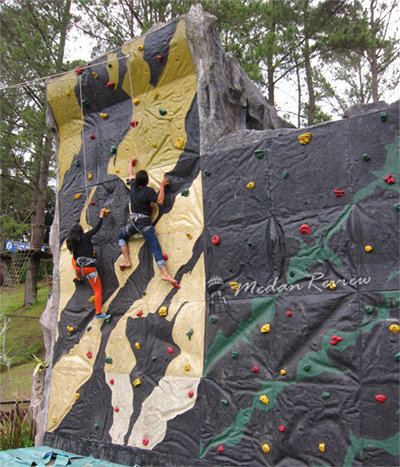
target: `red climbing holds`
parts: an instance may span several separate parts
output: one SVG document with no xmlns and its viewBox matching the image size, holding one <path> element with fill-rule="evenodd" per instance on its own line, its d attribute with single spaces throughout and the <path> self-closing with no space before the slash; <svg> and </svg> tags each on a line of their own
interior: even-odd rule
<svg viewBox="0 0 400 467">
<path fill-rule="evenodd" d="M 279 427 L 279 431 L 282 432 L 286 431 L 285 430 L 285 426 L 281 425 Z"/>
<path fill-rule="evenodd" d="M 138 126 L 139 122 L 134 120 L 133 119 L 130 123 L 131 127 L 135 127 Z"/>
<path fill-rule="evenodd" d="M 224 447 L 221 445 L 217 448 L 218 452 L 224 452 Z"/>
<path fill-rule="evenodd" d="M 146 438 L 143 438 L 143 442 L 142 440 L 143 445 L 147 445 L 149 442 L 150 441 Z"/>
<path fill-rule="evenodd" d="M 174 350 L 170 347 L 168 347 L 168 352 L 169 354 L 173 354 L 174 352 Z"/>
<path fill-rule="evenodd" d="M 90 139 L 93 139 L 91 140 L 95 139 L 95 135 L 91 134 L 93 135 L 90 135 Z"/>
<path fill-rule="evenodd" d="M 166 262 L 169 258 L 168 255 L 164 253 L 162 253 L 163 258 Z"/>
<path fill-rule="evenodd" d="M 132 162 L 132 166 L 135 166 L 137 162 L 137 161 L 135 158 Z"/>
<path fill-rule="evenodd" d="M 258 372 L 259 370 L 258 366 L 254 366 L 251 371 L 254 373 Z"/>
<path fill-rule="evenodd" d="M 137 314 L 138 317 L 142 317 L 143 313 L 143 312 L 141 309 Z"/>
<path fill-rule="evenodd" d="M 333 335 L 330 342 L 331 345 L 335 345 L 339 342 L 343 340 L 341 337 L 334 335 Z"/>
<path fill-rule="evenodd" d="M 93 205 L 96 203 L 93 201 L 91 201 L 90 204 Z"/>
<path fill-rule="evenodd" d="M 115 87 L 115 82 L 108 82 L 107 85 L 109 88 L 114 89 Z"/>
<path fill-rule="evenodd" d="M 395 181 L 392 175 L 390 174 L 389 173 L 388 177 L 384 178 L 384 182 L 385 180 L 390 186 L 390 184 L 394 184 L 395 182 Z"/>
<path fill-rule="evenodd" d="M 292 316 L 292 312 L 288 310 L 286 313 L 287 316 L 290 317 Z"/>
<path fill-rule="evenodd" d="M 88 358 L 92 358 L 92 352 L 90 351 L 88 351 L 86 355 Z"/>
<path fill-rule="evenodd" d="M 80 65 L 76 67 L 75 68 L 75 73 L 78 75 L 82 75 L 83 71 L 83 67 L 84 66 Z"/>
<path fill-rule="evenodd" d="M 386 396 L 379 394 L 375 396 L 375 398 L 378 402 L 383 403 L 386 401 Z"/>
<path fill-rule="evenodd" d="M 219 236 L 214 236 L 211 241 L 213 241 L 211 242 L 215 245 L 218 245 L 220 243 L 220 239 Z"/>
<path fill-rule="evenodd" d="M 194 396 L 194 392 L 192 391 L 191 390 L 188 394 L 188 397 L 191 398 Z"/>
<path fill-rule="evenodd" d="M 162 55 L 158 55 L 157 58 L 157 59 L 160 63 L 163 59 L 163 56 Z"/>
<path fill-rule="evenodd" d="M 114 379 L 111 379 L 110 382 L 111 385 L 115 384 L 114 383 Z"/>
<path fill-rule="evenodd" d="M 343 197 L 344 191 L 340 190 L 338 190 L 334 189 L 334 193 L 336 194 L 336 197 Z"/>
<path fill-rule="evenodd" d="M 117 407 L 116 406 L 114 410 L 116 411 L 114 412 L 119 412 L 119 408 Z"/>
<path fill-rule="evenodd" d="M 306 224 L 304 224 L 300 226 L 299 231 L 300 233 L 305 234 L 310 234 L 310 227 Z"/>
</svg>

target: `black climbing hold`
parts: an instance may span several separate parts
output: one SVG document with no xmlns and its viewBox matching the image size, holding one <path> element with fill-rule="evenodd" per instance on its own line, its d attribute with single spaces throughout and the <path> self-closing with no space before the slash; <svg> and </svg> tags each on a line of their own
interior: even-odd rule
<svg viewBox="0 0 400 467">
<path fill-rule="evenodd" d="M 369 155 L 365 153 L 363 156 L 364 161 L 368 162 L 371 158 Z"/>
<path fill-rule="evenodd" d="M 74 163 L 75 166 L 78 167 L 80 166 L 80 161 L 79 160 L 75 160 Z"/>
<path fill-rule="evenodd" d="M 261 150 L 255 150 L 255 152 L 254 153 L 257 158 L 262 159 L 264 156 L 264 152 Z"/>
<path fill-rule="evenodd" d="M 208 170 L 204 170 L 204 174 L 207 176 L 210 176 L 211 174 L 212 173 Z"/>
<path fill-rule="evenodd" d="M 384 112 L 382 112 L 381 115 L 381 120 L 382 122 L 386 122 L 387 120 L 387 114 Z"/>
<path fill-rule="evenodd" d="M 283 179 L 287 179 L 289 177 L 289 173 L 286 171 L 284 171 L 282 175 Z"/>
</svg>

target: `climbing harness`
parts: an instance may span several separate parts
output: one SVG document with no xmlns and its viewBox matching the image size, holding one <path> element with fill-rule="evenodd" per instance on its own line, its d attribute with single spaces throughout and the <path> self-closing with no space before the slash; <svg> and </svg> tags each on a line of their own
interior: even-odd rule
<svg viewBox="0 0 400 467">
<path fill-rule="evenodd" d="M 87 277 L 85 278 L 90 279 L 94 278 L 94 284 L 96 284 L 98 274 L 97 270 L 85 276 L 84 272 L 84 268 L 87 267 L 93 267 L 96 262 L 96 259 L 92 258 L 80 257 L 76 259 L 76 266 L 77 264 L 80 268 L 80 275 L 83 277 Z"/>
<path fill-rule="evenodd" d="M 129 230 L 131 225 L 136 229 L 138 233 L 143 235 L 147 233 L 147 232 L 151 227 L 151 225 L 142 227 L 140 230 L 136 224 L 140 219 L 145 218 L 149 218 L 152 216 L 142 214 L 140 213 L 131 213 L 130 218 L 130 222 L 127 227 L 126 229 L 125 227 L 126 232 L 125 233 Z"/>
</svg>

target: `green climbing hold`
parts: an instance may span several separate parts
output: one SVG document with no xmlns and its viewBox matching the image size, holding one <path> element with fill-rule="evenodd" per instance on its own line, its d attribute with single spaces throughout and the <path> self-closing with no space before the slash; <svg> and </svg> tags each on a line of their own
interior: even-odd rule
<svg viewBox="0 0 400 467">
<path fill-rule="evenodd" d="M 394 358 L 395 361 L 398 362 L 400 361 L 400 352 L 396 354 Z"/>
<path fill-rule="evenodd" d="M 248 245 L 253 251 L 255 247 L 253 243 L 249 242 L 248 241 Z"/>
<path fill-rule="evenodd" d="M 218 318 L 214 316 L 212 316 L 210 317 L 210 321 L 212 324 L 216 324 L 218 322 Z"/>
<path fill-rule="evenodd" d="M 110 68 L 112 67 L 112 64 L 110 63 L 109 62 L 107 66 Z"/>
<path fill-rule="evenodd" d="M 89 332 L 92 328 L 90 325 L 87 329 L 87 332 Z"/>
<path fill-rule="evenodd" d="M 159 109 L 159 113 L 161 116 L 165 116 L 167 113 L 167 111 L 163 109 Z"/>
<path fill-rule="evenodd" d="M 234 351 L 231 353 L 232 359 L 237 359 L 239 355 L 239 353 L 235 351 Z"/>
<path fill-rule="evenodd" d="M 400 203 L 398 203 L 394 205 L 394 209 L 398 211 L 399 213 L 400 211 Z"/>
<path fill-rule="evenodd" d="M 82 105 L 84 106 L 88 106 L 89 105 L 89 101 L 87 99 L 83 99 L 82 101 Z"/>
<path fill-rule="evenodd" d="M 289 177 L 289 173 L 286 171 L 284 171 L 282 175 L 283 179 L 287 179 Z"/>
<path fill-rule="evenodd" d="M 74 163 L 75 166 L 78 167 L 80 166 L 80 161 L 79 160 L 75 160 Z"/>
<path fill-rule="evenodd" d="M 110 149 L 111 153 L 116 153 L 117 149 L 118 148 L 114 145 L 112 145 Z"/>
<path fill-rule="evenodd" d="M 208 170 L 204 170 L 204 174 L 207 176 L 210 176 L 211 174 L 212 173 Z"/>
<path fill-rule="evenodd" d="M 294 277 L 295 275 L 296 274 L 292 271 L 290 271 L 290 275 L 289 273 L 290 277 Z"/>
<path fill-rule="evenodd" d="M 371 306 L 365 306 L 365 311 L 370 314 L 373 313 L 373 307 Z"/>
<path fill-rule="evenodd" d="M 330 393 L 328 392 L 323 392 L 322 394 L 322 398 L 325 400 L 329 399 L 330 397 Z"/>
<path fill-rule="evenodd" d="M 130 181 L 131 180 L 127 179 L 126 184 L 129 185 L 130 185 Z"/>
<path fill-rule="evenodd" d="M 387 114 L 384 112 L 382 112 L 381 115 L 381 120 L 382 122 L 386 122 L 387 120 Z"/>
<path fill-rule="evenodd" d="M 154 363 L 157 359 L 157 357 L 153 356 L 152 359 L 152 360 Z"/>
<path fill-rule="evenodd" d="M 75 222 L 78 222 L 79 224 L 80 220 L 79 218 L 75 218 Z"/>
<path fill-rule="evenodd" d="M 311 370 L 311 365 L 307 364 L 302 368 L 306 371 L 307 371 L 307 372 Z"/>
<path fill-rule="evenodd" d="M 187 197 L 189 194 L 189 190 L 190 189 L 186 188 L 182 190 L 181 195 L 185 197 Z"/>
<path fill-rule="evenodd" d="M 111 317 L 105 320 L 107 324 L 110 324 L 112 319 Z"/>
<path fill-rule="evenodd" d="M 143 291 L 142 294 L 144 297 L 146 295 L 146 291 Z"/>
<path fill-rule="evenodd" d="M 264 156 L 264 152 L 261 150 L 255 150 L 255 152 L 254 153 L 257 158 L 262 159 Z"/>
<path fill-rule="evenodd" d="M 94 429 L 98 429 L 99 425 L 100 424 L 96 423 L 94 425 Z"/>
<path fill-rule="evenodd" d="M 365 153 L 363 156 L 364 161 L 368 162 L 371 158 L 369 155 Z"/>
<path fill-rule="evenodd" d="M 225 405 L 229 405 L 229 402 L 226 400 L 221 400 L 221 403 Z"/>
<path fill-rule="evenodd" d="M 193 335 L 193 329 L 190 329 L 188 333 L 185 335 L 187 335 L 189 340 L 191 340 L 191 336 Z"/>
<path fill-rule="evenodd" d="M 113 362 L 112 358 L 110 357 L 106 357 L 105 362 L 105 363 L 112 364 Z"/>
</svg>

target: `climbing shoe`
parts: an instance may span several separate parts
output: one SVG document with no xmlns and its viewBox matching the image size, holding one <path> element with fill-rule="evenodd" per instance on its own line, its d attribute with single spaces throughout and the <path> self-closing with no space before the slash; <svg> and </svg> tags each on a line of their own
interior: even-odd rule
<svg viewBox="0 0 400 467">
<path fill-rule="evenodd" d="M 106 315 L 102 313 L 101 314 L 97 314 L 94 316 L 98 319 L 106 319 L 110 318 L 111 315 L 109 314 Z"/>
</svg>

